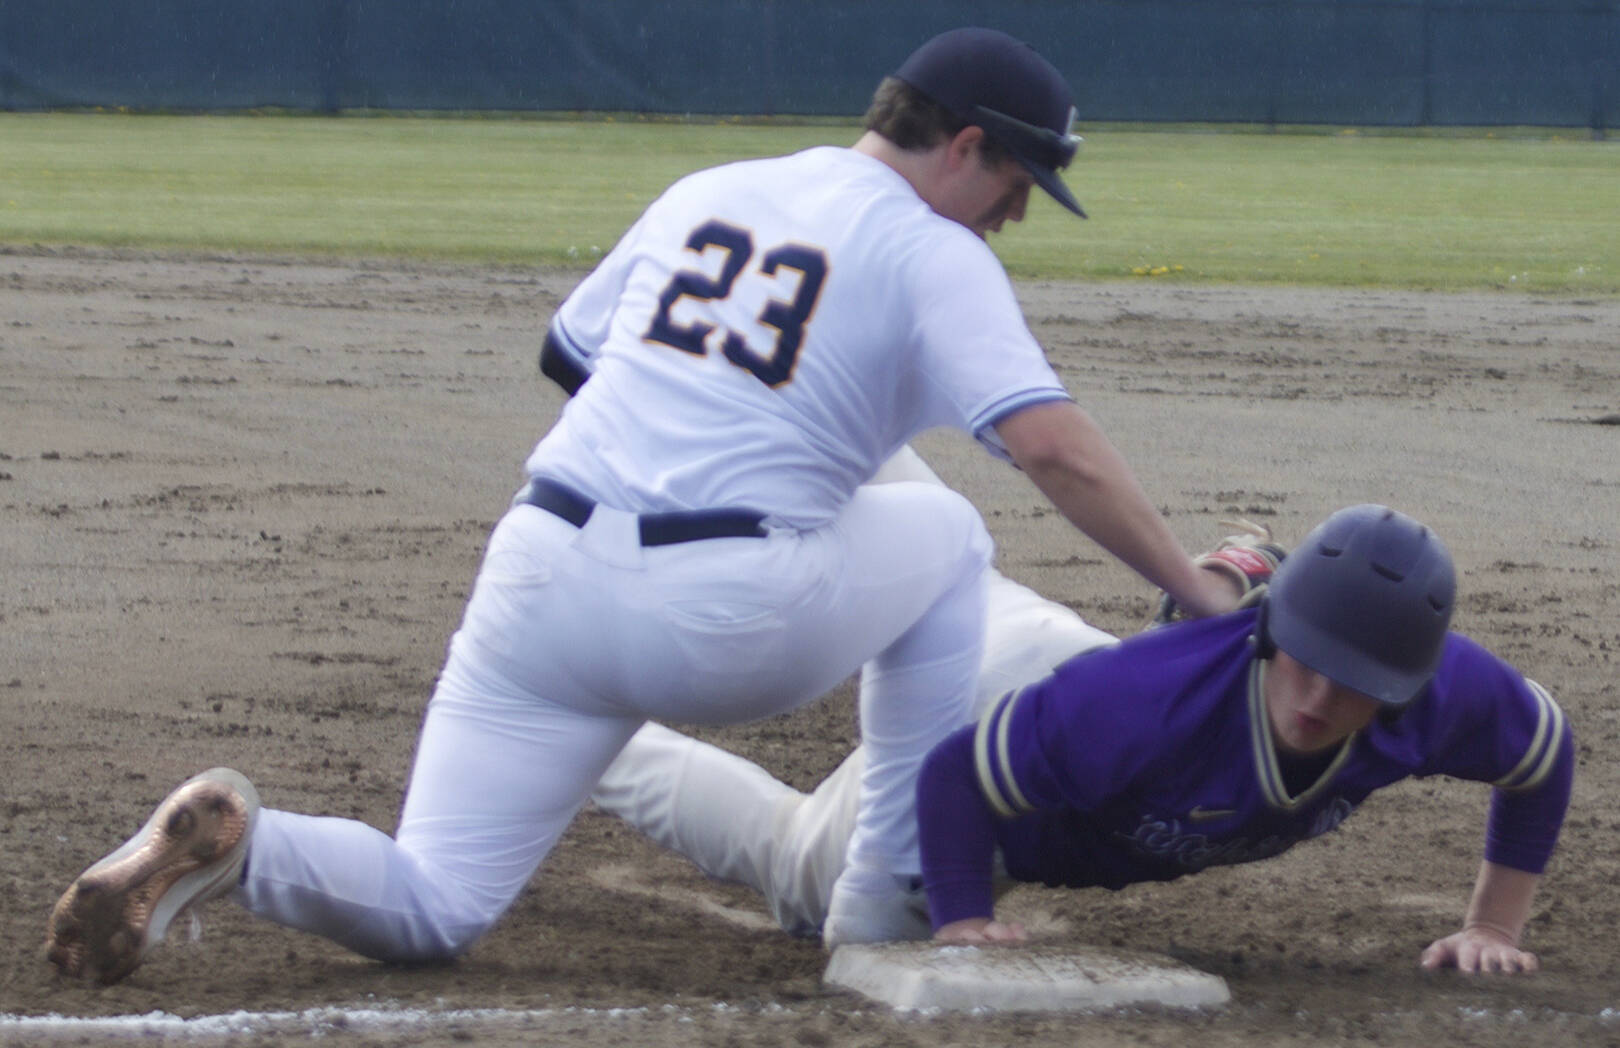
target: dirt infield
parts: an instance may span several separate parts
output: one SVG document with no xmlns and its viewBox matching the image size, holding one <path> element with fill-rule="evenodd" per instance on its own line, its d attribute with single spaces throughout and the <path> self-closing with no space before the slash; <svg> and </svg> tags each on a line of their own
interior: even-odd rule
<svg viewBox="0 0 1620 1048">
<path fill-rule="evenodd" d="M 0 254 L 0 888 L 0 1012 L 10 1016 L 279 1015 L 195 1026 L 196 1034 L 277 1043 L 321 1033 L 353 1043 L 852 1045 L 1295 1044 L 1620 1044 L 1620 688 L 1620 301 L 1129 285 L 1022 285 L 1028 315 L 1078 399 L 1102 419 L 1190 549 L 1213 542 L 1232 513 L 1269 523 L 1287 541 L 1339 505 L 1376 499 L 1420 515 L 1449 540 L 1463 577 L 1458 626 L 1518 664 L 1557 695 L 1574 723 L 1581 754 L 1572 812 L 1528 933 L 1545 971 L 1514 980 L 1419 973 L 1418 951 L 1457 925 L 1478 858 L 1487 790 L 1433 779 L 1382 792 L 1343 828 L 1274 861 L 1116 893 L 1020 890 L 1012 907 L 1051 937 L 1161 951 L 1226 977 L 1234 1002 L 1211 1014 L 1130 1013 L 1061 1018 L 896 1016 L 820 986 L 822 950 L 769 929 L 745 891 L 710 882 L 600 813 L 587 811 L 497 930 L 452 967 L 383 967 L 216 903 L 201 942 L 166 945 L 126 983 L 106 990 L 59 981 L 38 950 L 50 904 L 73 875 L 136 827 L 171 784 L 213 763 L 242 768 L 272 807 L 359 818 L 392 830 L 421 712 L 492 525 L 520 481 L 521 461 L 562 403 L 533 362 L 546 319 L 578 274 L 522 270 L 29 251 Z M 1007 572 L 1119 633 L 1141 626 L 1152 595 L 1059 520 L 1022 477 L 953 434 L 919 444 L 939 471 L 983 508 Z M 854 734 L 848 688 L 790 717 L 705 734 L 807 787 L 841 758 Z M 52 1028 L 0 1024 L 0 1042 L 46 1039 Z M 113 1036 L 68 1026 L 72 1039 Z"/>
</svg>

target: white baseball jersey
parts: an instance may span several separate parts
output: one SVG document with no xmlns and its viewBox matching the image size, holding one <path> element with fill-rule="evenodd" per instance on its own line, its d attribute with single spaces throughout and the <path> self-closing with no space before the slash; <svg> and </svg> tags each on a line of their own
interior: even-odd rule
<svg viewBox="0 0 1620 1048">
<path fill-rule="evenodd" d="M 732 164 L 688 176 L 658 199 L 560 309 L 552 328 L 562 346 L 595 373 L 527 462 L 530 474 L 551 476 L 610 506 L 633 511 L 743 507 L 766 513 L 773 523 L 806 530 L 827 523 L 877 467 L 918 432 L 941 425 L 965 429 L 997 447 L 992 424 L 1030 404 L 1068 397 L 1024 322 L 1009 280 L 988 246 L 968 229 L 933 212 L 899 174 L 877 159 L 845 148 L 822 147 L 783 157 Z"/>
</svg>

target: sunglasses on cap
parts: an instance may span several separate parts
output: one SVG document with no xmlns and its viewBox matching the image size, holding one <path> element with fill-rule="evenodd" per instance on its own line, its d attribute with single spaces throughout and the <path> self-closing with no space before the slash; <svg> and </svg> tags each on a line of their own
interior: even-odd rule
<svg viewBox="0 0 1620 1048">
<path fill-rule="evenodd" d="M 1034 125 L 981 105 L 974 105 L 966 115 L 968 121 L 984 130 L 987 136 L 1010 152 L 1042 188 L 1063 206 L 1083 219 L 1087 216 L 1069 189 L 1057 176 L 1057 171 L 1066 167 L 1072 162 L 1083 139 L 1072 131 L 1077 112 L 1071 108 L 1065 132 L 1061 133 L 1047 127 Z"/>
</svg>

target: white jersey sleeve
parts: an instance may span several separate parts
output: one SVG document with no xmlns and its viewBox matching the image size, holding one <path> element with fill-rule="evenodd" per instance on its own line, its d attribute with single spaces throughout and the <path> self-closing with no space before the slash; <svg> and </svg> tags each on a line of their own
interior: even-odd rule
<svg viewBox="0 0 1620 1048">
<path fill-rule="evenodd" d="M 925 258 L 918 293 L 918 320 L 924 331 L 918 345 L 921 371 L 949 403 L 943 424 L 967 429 L 999 457 L 1008 457 L 992 427 L 1002 419 L 1032 404 L 1070 397 L 1048 365 L 1042 349 L 1028 330 L 1011 284 L 998 261 L 976 237 L 958 252 L 940 251 Z M 1032 378 L 1039 372 L 1050 378 L 1043 382 Z"/>
<path fill-rule="evenodd" d="M 614 311 L 624 290 L 640 229 L 645 219 L 644 215 L 625 234 L 617 244 L 570 294 L 551 322 L 550 332 L 559 348 L 576 367 L 586 373 L 592 371 L 608 336 Z"/>
<path fill-rule="evenodd" d="M 607 504 L 634 511 L 748 506 L 792 528 L 824 524 L 894 451 L 925 429 L 946 425 L 983 435 L 995 421 L 1030 403 L 1067 396 L 1023 320 L 1006 274 L 987 246 L 965 228 L 934 213 L 892 168 L 853 150 L 824 147 L 787 157 L 734 164 L 688 176 L 661 196 L 559 310 L 551 328 L 557 342 L 593 374 L 528 461 L 530 473 L 552 476 Z"/>
</svg>

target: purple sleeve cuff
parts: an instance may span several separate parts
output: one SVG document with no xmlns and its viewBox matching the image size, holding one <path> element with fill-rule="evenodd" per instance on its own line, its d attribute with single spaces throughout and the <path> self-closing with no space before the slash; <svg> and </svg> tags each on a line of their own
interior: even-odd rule
<svg viewBox="0 0 1620 1048">
<path fill-rule="evenodd" d="M 994 917 L 993 874 L 996 818 L 982 796 L 975 775 L 973 755 L 973 725 L 957 730 L 936 746 L 925 760 L 919 776 L 917 802 L 922 873 L 934 929 L 955 921 L 978 917 Z"/>
<path fill-rule="evenodd" d="M 1572 736 L 1566 723 L 1555 765 L 1539 788 L 1518 792 L 1499 789 L 1494 791 L 1487 824 L 1485 858 L 1492 863 L 1538 875 L 1543 872 L 1556 844 L 1570 797 L 1575 760 Z"/>
</svg>

